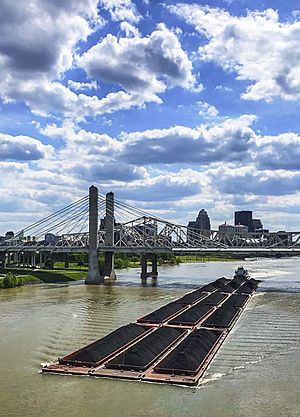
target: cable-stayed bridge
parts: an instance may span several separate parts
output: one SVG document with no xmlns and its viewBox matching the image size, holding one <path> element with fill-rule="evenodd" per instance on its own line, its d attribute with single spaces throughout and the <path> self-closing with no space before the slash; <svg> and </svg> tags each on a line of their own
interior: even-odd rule
<svg viewBox="0 0 300 417">
<path fill-rule="evenodd" d="M 194 253 L 238 253 L 262 255 L 271 253 L 278 254 L 300 254 L 300 232 L 284 232 L 226 233 L 188 228 L 152 215 L 142 210 L 115 199 L 113 193 L 99 196 L 97 187 L 92 186 L 89 190 L 89 195 L 30 225 L 0 243 L 0 258 L 4 264 L 11 262 L 15 263 L 19 262 L 19 256 L 30 258 L 29 264 L 35 265 L 37 257 L 42 266 L 43 260 L 59 253 L 67 254 L 77 252 L 89 253 L 89 275 L 91 283 L 102 281 L 98 269 L 98 254 L 105 253 L 105 276 L 114 276 L 113 258 L 115 253 L 136 253 L 142 255 L 142 276 L 157 276 L 157 255 L 163 253 L 187 254 Z M 147 260 L 152 261 L 152 271 L 147 273 Z"/>
</svg>

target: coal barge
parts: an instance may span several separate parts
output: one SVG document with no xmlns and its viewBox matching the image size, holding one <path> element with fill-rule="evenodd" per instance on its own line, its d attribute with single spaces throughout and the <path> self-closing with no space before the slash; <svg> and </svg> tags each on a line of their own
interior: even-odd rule
<svg viewBox="0 0 300 417">
<path fill-rule="evenodd" d="M 57 364 L 47 364 L 41 368 L 44 373 L 68 374 L 159 382 L 187 385 L 197 385 L 206 369 L 245 307 L 250 298 L 257 288 L 260 281 L 250 278 L 248 272 L 240 266 L 236 271 L 233 279 L 221 278 L 201 287 L 129 324 L 121 327 L 104 337 L 58 360 Z"/>
</svg>

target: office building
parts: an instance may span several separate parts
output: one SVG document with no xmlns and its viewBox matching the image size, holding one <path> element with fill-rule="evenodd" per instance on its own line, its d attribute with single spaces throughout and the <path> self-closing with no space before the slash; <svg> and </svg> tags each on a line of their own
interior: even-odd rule
<svg viewBox="0 0 300 417">
<path fill-rule="evenodd" d="M 254 231 L 252 215 L 252 211 L 236 211 L 234 214 L 234 224 L 237 225 L 243 225 L 248 227 L 248 230 L 249 232 L 253 232 Z"/>
<path fill-rule="evenodd" d="M 195 221 L 191 221 L 188 223 L 187 230 L 187 240 L 188 242 L 192 242 L 193 240 L 198 239 L 198 236 L 203 235 L 208 235 L 206 234 L 208 233 L 204 231 L 210 231 L 211 227 L 210 223 L 210 219 L 206 211 L 207 210 L 201 209 L 199 212 L 197 217 Z"/>
</svg>

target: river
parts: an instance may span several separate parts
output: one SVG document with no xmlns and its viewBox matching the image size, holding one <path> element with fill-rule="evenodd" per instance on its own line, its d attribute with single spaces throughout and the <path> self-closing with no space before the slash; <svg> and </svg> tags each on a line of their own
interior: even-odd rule
<svg viewBox="0 0 300 417">
<path fill-rule="evenodd" d="M 295 258 L 277 259 L 260 259 L 243 262 L 253 277 L 264 281 L 219 351 L 198 387 L 192 388 L 127 381 L 41 374 L 39 364 L 51 361 L 86 344 L 176 298 L 190 289 L 206 283 L 221 276 L 231 276 L 239 262 L 216 262 L 184 264 L 160 267 L 157 285 L 141 286 L 137 269 L 119 271 L 117 284 L 96 287 L 83 285 L 83 283 L 54 285 L 38 285 L 0 291 L 0 416 L 49 417 L 138 417 L 254 417 L 300 417 L 300 319 L 300 258 Z"/>
</svg>

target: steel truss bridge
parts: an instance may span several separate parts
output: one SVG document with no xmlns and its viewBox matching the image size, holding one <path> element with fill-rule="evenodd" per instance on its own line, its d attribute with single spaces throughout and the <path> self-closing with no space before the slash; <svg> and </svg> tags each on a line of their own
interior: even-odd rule
<svg viewBox="0 0 300 417">
<path fill-rule="evenodd" d="M 176 224 L 114 199 L 113 193 L 108 193 L 113 197 L 109 205 L 108 196 L 99 195 L 97 203 L 97 240 L 96 245 L 98 254 L 107 252 L 122 253 L 153 253 L 157 254 L 166 253 L 184 254 L 205 253 L 268 254 L 300 254 L 300 232 L 224 233 L 213 230 L 209 231 L 205 230 L 191 229 L 185 226 Z M 14 237 L 7 238 L 0 243 L 0 254 L 19 252 L 76 253 L 88 253 L 90 245 L 91 211 L 89 195 L 44 218 L 16 233 Z M 110 241 L 107 240 L 109 228 L 112 235 Z"/>
</svg>

